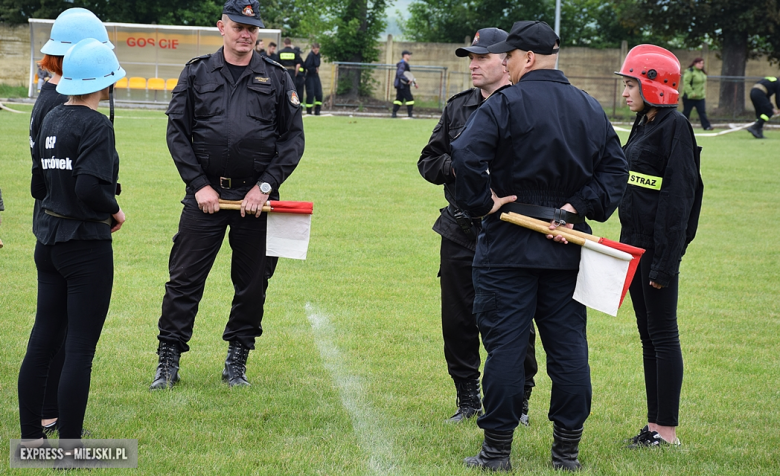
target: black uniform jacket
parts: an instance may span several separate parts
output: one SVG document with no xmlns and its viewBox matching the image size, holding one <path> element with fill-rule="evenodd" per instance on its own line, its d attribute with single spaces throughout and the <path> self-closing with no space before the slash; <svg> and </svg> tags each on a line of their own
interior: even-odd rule
<svg viewBox="0 0 780 476">
<path fill-rule="evenodd" d="M 321 63 L 321 54 L 315 54 L 310 51 L 304 63 L 305 75 L 318 75 L 318 69 Z"/>
<path fill-rule="evenodd" d="M 690 123 L 682 114 L 673 108 L 661 108 L 652 122 L 644 122 L 645 115 L 638 116 L 624 149 L 629 163 L 630 173 L 629 182 L 620 206 L 619 213 L 622 228 L 620 241 L 635 246 L 655 250 L 649 279 L 665 286 L 678 271 L 681 258 L 696 232 L 702 202 L 703 184 L 700 173 L 700 149 L 697 145 Z"/>
<path fill-rule="evenodd" d="M 429 182 L 438 185 L 443 184 L 445 198 L 451 207 L 457 208 L 455 200 L 455 177 L 452 173 L 451 144 L 463 130 L 469 117 L 474 113 L 483 102 L 482 91 L 476 87 L 461 92 L 450 98 L 438 123 L 434 128 L 428 144 L 423 149 L 417 164 L 420 174 Z M 432 229 L 443 237 L 455 242 L 472 250 L 476 248 L 476 239 L 479 228 L 479 220 L 475 220 L 476 227 L 470 236 L 459 226 L 449 207 L 441 208 L 441 212 Z"/>
<path fill-rule="evenodd" d="M 301 72 L 296 70 L 296 65 L 303 65 L 303 61 L 297 49 L 290 47 L 286 47 L 278 51 L 277 55 L 279 59 L 277 61 L 289 71 L 291 76 L 294 77 Z"/>
<path fill-rule="evenodd" d="M 757 82 L 757 84 L 763 85 L 766 90 L 767 97 L 770 98 L 775 94 L 775 102 L 778 108 L 780 108 L 780 80 L 775 77 L 767 77 Z"/>
<path fill-rule="evenodd" d="M 396 65 L 396 73 L 394 83 L 394 88 L 399 89 L 409 88 L 409 82 L 404 75 L 404 73 L 411 70 L 409 63 L 401 59 Z"/>
<path fill-rule="evenodd" d="M 561 71 L 544 69 L 527 72 L 517 84 L 496 91 L 470 118 L 464 132 L 452 143 L 452 155 L 457 182 L 456 197 L 458 205 L 475 216 L 484 216 L 492 209 L 491 189 L 500 197 L 517 195 L 517 202 L 559 208 L 568 202 L 582 215 L 592 220 L 605 221 L 616 209 L 627 183 L 627 164 L 617 136 L 600 104 L 584 92 L 572 86 Z M 500 220 L 500 212 L 484 217 L 474 261 L 474 267 L 514 267 L 552 269 L 579 269 L 580 246 L 570 244 L 566 245 L 549 240 L 542 234 Z M 590 226 L 581 222 L 574 228 L 590 233 Z"/>
<path fill-rule="evenodd" d="M 189 193 L 192 194 L 209 184 L 225 199 L 242 199 L 257 180 L 267 182 L 276 190 L 295 169 L 304 151 L 304 137 L 300 103 L 293 83 L 286 71 L 272 60 L 255 53 L 240 78 L 235 83 L 220 48 L 216 53 L 191 60 L 182 71 L 167 111 L 168 119 L 167 141 L 170 152 Z M 240 179 L 255 178 L 247 186 L 231 189 L 219 189 L 219 177 Z"/>
</svg>

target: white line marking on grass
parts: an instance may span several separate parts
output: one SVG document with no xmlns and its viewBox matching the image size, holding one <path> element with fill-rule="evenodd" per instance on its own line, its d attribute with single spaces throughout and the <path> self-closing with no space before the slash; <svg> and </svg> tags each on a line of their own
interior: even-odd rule
<svg viewBox="0 0 780 476">
<path fill-rule="evenodd" d="M 384 475 L 397 473 L 397 468 L 393 462 L 393 452 L 392 443 L 386 436 L 379 424 L 381 420 L 371 407 L 365 396 L 363 378 L 350 374 L 344 358 L 333 339 L 337 332 L 329 321 L 328 316 L 316 310 L 312 304 L 306 303 L 305 310 L 313 331 L 315 341 L 324 365 L 331 375 L 332 379 L 338 388 L 343 405 L 350 415 L 359 445 L 369 454 L 369 467 L 371 474 Z"/>
</svg>

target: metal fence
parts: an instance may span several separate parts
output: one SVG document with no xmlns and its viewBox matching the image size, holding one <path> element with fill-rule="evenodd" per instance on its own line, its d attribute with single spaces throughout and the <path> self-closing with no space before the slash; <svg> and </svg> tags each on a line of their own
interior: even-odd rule
<svg viewBox="0 0 780 476">
<path fill-rule="evenodd" d="M 395 98 L 396 91 L 394 85 L 396 66 L 389 64 L 383 64 L 344 62 L 333 62 L 331 68 L 330 95 L 328 99 L 328 104 L 331 108 L 348 107 L 384 109 L 388 109 Z M 412 69 L 418 88 L 412 88 L 416 106 L 432 108 L 442 110 L 446 102 L 446 88 L 447 68 L 442 66 L 425 66 L 415 65 Z"/>
</svg>

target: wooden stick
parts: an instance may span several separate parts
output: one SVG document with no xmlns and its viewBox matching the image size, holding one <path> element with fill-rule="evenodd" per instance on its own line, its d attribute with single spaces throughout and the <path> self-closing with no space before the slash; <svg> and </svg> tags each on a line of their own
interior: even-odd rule
<svg viewBox="0 0 780 476">
<path fill-rule="evenodd" d="M 582 246 L 586 240 L 598 241 L 598 238 L 592 237 L 596 239 L 588 238 L 582 235 L 591 236 L 584 233 L 573 230 L 563 227 L 559 227 L 554 230 L 549 230 L 549 223 L 522 215 L 510 212 L 501 214 L 500 219 L 538 232 L 543 234 L 556 236 L 561 235 L 569 242 Z"/>
<path fill-rule="evenodd" d="M 219 201 L 220 209 L 229 210 L 236 210 L 241 211 L 241 205 L 242 201 L 238 200 L 232 200 L 234 201 L 220 199 Z M 262 211 L 267 213 L 272 211 L 271 206 L 267 203 L 262 206 Z"/>
</svg>

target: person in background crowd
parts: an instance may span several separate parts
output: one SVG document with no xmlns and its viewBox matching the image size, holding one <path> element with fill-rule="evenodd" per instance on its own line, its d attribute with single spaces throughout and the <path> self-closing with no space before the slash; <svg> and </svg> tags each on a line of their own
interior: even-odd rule
<svg viewBox="0 0 780 476">
<path fill-rule="evenodd" d="M 37 69 L 37 73 L 38 78 L 37 85 L 37 91 L 40 92 L 43 86 L 52 76 L 50 72 L 46 69 L 39 63 Z"/>
<path fill-rule="evenodd" d="M 294 82 L 299 99 L 303 100 L 304 96 L 304 89 L 305 81 L 304 77 L 305 71 L 303 67 L 303 61 L 300 55 L 300 51 L 297 47 L 293 47 L 290 37 L 283 40 L 284 47 L 278 52 L 278 62 L 287 69 Z"/>
<path fill-rule="evenodd" d="M 44 391 L 50 384 L 49 364 L 61 346 L 65 347 L 65 359 L 59 386 L 59 439 L 81 439 L 89 392 L 92 363 L 109 307 L 113 282 L 112 234 L 122 227 L 125 217 L 115 198 L 120 160 L 116 151 L 113 125 L 106 116 L 97 111 L 99 101 L 109 97 L 109 87 L 126 75 L 110 47 L 94 39 L 83 39 L 67 51 L 62 62 L 63 73 L 57 88 L 58 93 L 70 96 L 68 102 L 50 111 L 41 124 L 37 145 L 38 166 L 33 168 L 31 190 L 33 197 L 41 201 L 43 213 L 37 214 L 35 261 L 38 272 L 38 295 L 35 322 L 18 378 L 19 412 L 22 438 L 39 445 L 45 437 L 41 421 Z"/>
<path fill-rule="evenodd" d="M 696 232 L 704 187 L 700 175 L 700 151 L 690 124 L 676 109 L 680 76 L 680 62 L 669 50 L 653 45 L 638 45 L 629 52 L 618 74 L 624 78 L 625 88 L 623 94 L 631 111 L 638 114 L 624 149 L 630 168 L 628 186 L 619 207 L 621 227 L 621 242 L 646 249 L 629 289 L 642 345 L 647 405 L 647 424 L 631 441 L 630 448 L 680 445 L 676 433 L 683 376 L 683 362 L 677 322 L 678 280 L 681 259 Z"/>
<path fill-rule="evenodd" d="M 440 254 L 441 317 L 445 359 L 449 373 L 455 384 L 458 410 L 448 421 L 456 422 L 482 415 L 482 403 L 480 395 L 480 343 L 479 332 L 473 312 L 474 292 L 472 277 L 472 264 L 482 220 L 473 218 L 455 204 L 455 177 L 452 170 L 451 141 L 461 133 L 469 117 L 498 89 L 510 85 L 508 73 L 502 65 L 504 54 L 490 54 L 487 47 L 506 40 L 507 32 L 497 28 L 484 28 L 475 33 L 472 46 L 458 48 L 454 53 L 459 57 L 467 57 L 474 87 L 459 93 L 449 99 L 443 113 L 418 161 L 418 168 L 422 176 L 431 183 L 444 186 L 444 194 L 449 206 L 441 209 L 441 214 L 432 228 L 442 236 Z M 535 333 L 531 324 L 525 362 L 525 394 L 520 422 L 528 425 L 528 401 L 534 385 L 534 377 L 538 369 L 534 351 Z"/>
<path fill-rule="evenodd" d="M 274 42 L 270 42 L 268 46 L 267 52 L 267 56 L 271 59 L 277 62 L 279 61 L 279 57 L 276 53 L 277 44 Z"/>
<path fill-rule="evenodd" d="M 114 46 L 109 40 L 108 33 L 105 26 L 91 11 L 81 8 L 70 8 L 59 15 L 52 26 L 50 38 L 41 49 L 44 56 L 40 62 L 41 67 L 52 73 L 50 80 L 44 84 L 36 101 L 31 114 L 29 133 L 29 142 L 33 169 L 39 168 L 40 160 L 38 143 L 40 127 L 48 113 L 58 106 L 68 101 L 68 96 L 58 93 L 57 86 L 62 78 L 62 64 L 64 55 L 74 45 L 83 39 L 90 38 L 96 39 L 113 50 Z M 50 363 L 46 388 L 41 417 L 41 422 L 47 435 L 51 435 L 57 429 L 58 413 L 58 389 L 65 356 L 65 346 L 62 346 Z M 33 218 L 33 233 L 37 232 L 38 216 L 41 212 L 40 200 L 35 199 Z"/>
<path fill-rule="evenodd" d="M 393 104 L 392 117 L 396 119 L 398 111 L 402 105 L 406 105 L 409 118 L 413 117 L 414 98 L 411 92 L 411 85 L 417 86 L 416 82 L 409 80 L 404 73 L 410 72 L 410 67 L 409 63 L 412 53 L 405 49 L 402 53 L 402 59 L 396 65 L 396 73 L 394 82 L 394 86 L 397 92 L 396 97 Z"/>
<path fill-rule="evenodd" d="M 262 56 L 267 56 L 267 54 L 264 45 L 264 40 L 262 39 L 258 39 L 255 44 L 255 51 L 261 55 Z"/>
<path fill-rule="evenodd" d="M 222 378 L 230 387 L 250 385 L 246 375 L 247 358 L 262 330 L 261 326 L 269 268 L 266 253 L 267 214 L 262 213 L 262 206 L 295 169 L 304 151 L 304 135 L 300 103 L 291 78 L 280 64 L 253 52 L 259 29 L 263 27 L 257 0 L 227 0 L 217 26 L 223 38 L 223 46 L 216 53 L 200 56 L 189 61 L 182 72 L 168 108 L 168 147 L 186 188 L 179 230 L 175 236 L 169 263 L 170 280 L 166 285 L 158 327 L 158 365 L 150 389 L 170 389 L 179 379 L 180 354 L 188 350 L 196 316 L 207 278 L 229 228 L 229 242 L 233 252 L 231 277 L 235 292 L 223 339 L 229 343 Z M 241 211 L 220 210 L 220 199 L 242 200 Z"/>
<path fill-rule="evenodd" d="M 780 115 L 780 82 L 777 77 L 768 77 L 764 78 L 754 85 L 750 93 L 750 97 L 754 107 L 757 121 L 747 129 L 756 139 L 764 139 L 763 130 L 763 125 L 770 120 L 773 115 Z M 775 95 L 775 103 L 778 108 L 773 108 L 771 102 L 772 95 Z"/>
<path fill-rule="evenodd" d="M 696 57 L 684 72 L 682 80 L 684 89 L 683 92 L 683 114 L 686 119 L 690 119 L 690 114 L 693 108 L 696 108 L 701 124 L 703 130 L 713 130 L 706 114 L 706 106 L 705 101 L 707 74 L 704 68 L 704 59 L 700 57 Z"/>
<path fill-rule="evenodd" d="M 601 105 L 586 93 L 572 86 L 556 65 L 560 39 L 546 23 L 538 21 L 516 21 L 505 41 L 487 47 L 490 54 L 506 53 L 504 64 L 514 85 L 496 91 L 470 118 L 464 130 L 452 144 L 453 171 L 456 177 L 456 205 L 474 217 L 483 217 L 473 265 L 474 311 L 487 356 L 483 376 L 485 414 L 476 420 L 485 437 L 479 454 L 465 459 L 466 466 L 503 471 L 511 470 L 510 457 L 514 431 L 522 415 L 525 380 L 524 364 L 531 324 L 534 319 L 547 355 L 547 371 L 553 383 L 548 417 L 553 423 L 552 465 L 556 469 L 574 471 L 582 468 L 578 458 L 583 426 L 590 413 L 592 392 L 588 359 L 586 307 L 573 299 L 580 261 L 580 246 L 570 246 L 555 230 L 559 225 L 590 233 L 586 218 L 605 222 L 616 209 L 627 183 L 627 164 L 617 136 Z M 510 211 L 551 222 L 548 236 L 500 220 L 501 213 Z"/>
<path fill-rule="evenodd" d="M 321 63 L 320 46 L 318 43 L 313 43 L 310 51 L 304 63 L 306 87 L 306 104 L 307 114 L 311 114 L 313 107 L 315 115 L 320 115 L 323 95 L 322 91 L 322 87 L 319 75 L 319 67 Z"/>
</svg>

